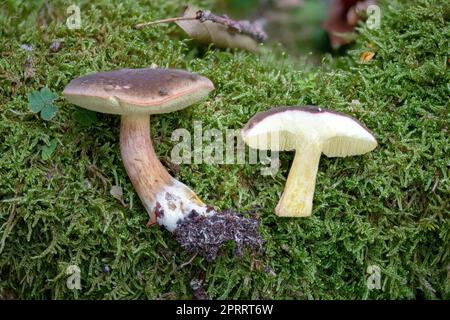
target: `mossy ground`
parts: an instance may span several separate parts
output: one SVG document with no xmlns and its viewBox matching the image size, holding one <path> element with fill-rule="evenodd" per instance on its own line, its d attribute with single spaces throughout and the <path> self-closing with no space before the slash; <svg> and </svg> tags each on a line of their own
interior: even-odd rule
<svg viewBox="0 0 450 320">
<path fill-rule="evenodd" d="M 0 20 L 0 293 L 21 298 L 192 298 L 189 282 L 203 272 L 206 276 L 205 287 L 210 298 L 325 299 L 450 298 L 449 141 L 449 98 L 448 47 L 450 10 L 447 0 L 386 1 L 382 7 L 381 29 L 377 30 L 362 28 L 360 37 L 345 57 L 324 59 L 323 67 L 308 72 L 296 67 L 277 49 L 266 49 L 259 55 L 243 52 L 200 48 L 181 34 L 175 25 L 133 30 L 134 23 L 175 15 L 179 12 L 179 1 L 102 1 L 81 4 L 82 30 L 68 30 L 64 22 L 66 3 L 53 3 L 53 20 L 40 8 L 43 1 L 21 3 L 13 1 L 2 2 Z M 216 89 L 207 101 L 180 112 L 154 117 L 151 132 L 160 157 L 169 157 L 172 148 L 171 131 L 177 128 L 192 130 L 194 120 L 202 121 L 205 128 L 240 129 L 254 113 L 279 105 L 315 104 L 351 114 L 372 128 L 380 147 L 367 155 L 343 159 L 322 158 L 318 174 L 313 216 L 307 219 L 279 219 L 272 213 L 283 188 L 293 154 L 281 154 L 281 169 L 274 178 L 259 175 L 260 165 L 181 165 L 177 178 L 188 185 L 210 204 L 222 209 L 231 208 L 242 212 L 257 211 L 261 217 L 261 231 L 266 243 L 264 256 L 246 255 L 238 261 L 229 246 L 214 264 L 197 257 L 187 264 L 192 257 L 181 249 L 170 234 L 161 228 L 145 228 L 147 216 L 123 168 L 118 147 L 119 117 L 101 114 L 94 125 L 85 128 L 73 119 L 75 107 L 60 98 L 56 101 L 59 111 L 52 121 L 44 121 L 27 109 L 27 93 L 45 86 L 59 94 L 71 79 L 93 71 L 150 66 L 153 62 L 159 66 L 186 69 L 205 75 L 215 83 Z M 66 267 L 72 263 L 81 267 L 82 291 L 70 290 L 66 287 Z M 369 264 L 381 267 L 381 290 L 369 291 L 366 285 L 366 271 Z M 58 145 L 50 160 L 42 160 L 40 149 L 52 139 L 57 139 Z M 28 55 L 34 60 L 35 75 L 25 80 L 23 64 Z M 108 193 L 113 184 L 123 187 L 125 207 Z M 359 64 L 359 53 L 368 50 L 377 52 L 374 59 L 366 64 Z M 55 38 L 64 40 L 61 52 L 51 53 L 48 47 Z M 34 49 L 31 53 L 21 50 L 20 44 L 30 44 Z M 199 6 L 210 7 L 210 1 L 195 1 Z"/>
</svg>

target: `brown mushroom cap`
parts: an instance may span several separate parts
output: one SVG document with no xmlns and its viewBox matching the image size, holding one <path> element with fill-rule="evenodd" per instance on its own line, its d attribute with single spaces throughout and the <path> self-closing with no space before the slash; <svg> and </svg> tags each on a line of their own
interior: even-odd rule
<svg viewBox="0 0 450 320">
<path fill-rule="evenodd" d="M 91 74 L 72 80 L 66 87 L 63 93 L 68 101 L 81 107 L 95 111 L 105 113 L 126 115 L 137 114 L 145 115 L 171 112 L 182 109 L 205 98 L 214 87 L 213 83 L 207 78 L 193 73 L 181 70 L 144 68 L 145 69 L 125 69 Z"/>
</svg>

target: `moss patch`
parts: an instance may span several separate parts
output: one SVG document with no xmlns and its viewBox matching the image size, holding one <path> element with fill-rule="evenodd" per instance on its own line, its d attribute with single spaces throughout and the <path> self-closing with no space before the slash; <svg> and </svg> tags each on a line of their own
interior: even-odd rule
<svg viewBox="0 0 450 320">
<path fill-rule="evenodd" d="M 65 24 L 65 10 L 69 3 L 57 2 L 49 13 L 38 0 L 20 5 L 7 1 L 0 14 L 0 289 L 21 298 L 192 298 L 189 282 L 206 273 L 205 289 L 211 298 L 293 298 L 297 299 L 366 298 L 450 298 L 449 271 L 450 234 L 449 205 L 450 185 L 448 44 L 450 8 L 444 0 L 389 1 L 382 6 L 381 28 L 377 30 L 362 28 L 360 37 L 347 56 L 337 59 L 325 58 L 323 68 L 310 71 L 297 70 L 282 53 L 268 49 L 259 55 L 243 52 L 199 48 L 174 26 L 163 26 L 136 31 L 131 28 L 134 23 L 176 15 L 179 11 L 178 1 L 102 1 L 81 4 L 82 30 L 69 30 Z M 279 219 L 272 213 L 283 188 L 293 153 L 281 154 L 281 170 L 272 178 L 259 175 L 260 165 L 181 165 L 176 176 L 210 204 L 219 208 L 260 213 L 262 234 L 266 244 L 263 257 L 249 255 L 237 260 L 230 245 L 213 265 L 198 256 L 186 265 L 191 258 L 164 229 L 145 227 L 147 216 L 123 168 L 118 148 L 119 118 L 100 114 L 92 126 L 81 126 L 72 115 L 77 108 L 60 98 L 55 101 L 59 111 L 51 121 L 44 121 L 28 109 L 27 93 L 46 87 L 59 94 L 71 79 L 95 71 L 149 66 L 153 63 L 161 67 L 186 69 L 208 76 L 217 88 L 207 101 L 177 113 L 155 116 L 152 122 L 152 135 L 157 153 L 162 157 L 170 157 L 172 130 L 183 127 L 193 133 L 193 120 L 202 121 L 204 128 L 240 129 L 253 114 L 276 105 L 297 105 L 314 104 L 350 114 L 368 126 L 379 140 L 379 148 L 367 155 L 345 159 L 321 159 L 312 214 L 310 219 Z M 80 266 L 82 291 L 70 290 L 66 287 L 66 267 L 73 264 Z M 381 267 L 381 290 L 369 291 L 366 285 L 366 270 L 371 264 Z M 113 184 L 122 186 L 125 207 L 108 192 Z M 58 142 L 49 160 L 42 160 L 41 150 L 54 139 Z M 360 64 L 358 55 L 367 50 L 377 53 L 369 63 Z M 61 50 L 54 54 L 49 48 L 55 39 L 63 40 Z M 30 57 L 32 61 L 34 77 L 23 66 Z M 210 7 L 210 1 L 193 1 L 199 6 Z M 21 49 L 22 43 L 33 47 L 31 52 Z"/>
</svg>

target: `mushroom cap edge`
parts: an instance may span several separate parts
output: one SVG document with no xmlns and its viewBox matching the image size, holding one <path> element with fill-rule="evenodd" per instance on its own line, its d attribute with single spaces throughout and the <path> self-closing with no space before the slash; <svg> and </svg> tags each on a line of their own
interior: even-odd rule
<svg viewBox="0 0 450 320">
<path fill-rule="evenodd" d="M 296 150 L 302 143 L 309 142 L 323 143 L 323 153 L 329 157 L 342 157 L 363 154 L 373 150 L 377 147 L 377 142 L 371 131 L 364 125 L 356 119 L 343 113 L 338 112 L 315 106 L 276 107 L 256 114 L 250 119 L 242 130 L 241 134 L 245 142 L 251 147 L 257 149 L 280 151 Z"/>
<path fill-rule="evenodd" d="M 213 83 L 206 77 L 183 70 L 171 69 L 160 69 L 145 68 L 141 69 L 123 69 L 89 74 L 72 80 L 65 88 L 63 94 L 69 102 L 90 110 L 105 113 L 127 115 L 138 114 L 146 115 L 150 114 L 167 113 L 183 109 L 205 98 L 214 88 Z"/>
</svg>

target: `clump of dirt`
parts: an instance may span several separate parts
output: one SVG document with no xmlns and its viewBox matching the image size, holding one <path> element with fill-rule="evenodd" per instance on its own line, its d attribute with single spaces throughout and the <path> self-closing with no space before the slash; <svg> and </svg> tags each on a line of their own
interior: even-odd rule
<svg viewBox="0 0 450 320">
<path fill-rule="evenodd" d="M 184 249 L 193 253 L 197 253 L 205 258 L 206 260 L 211 262 L 215 260 L 222 245 L 229 241 L 235 242 L 235 252 L 238 257 L 242 257 L 244 248 L 247 247 L 251 249 L 256 250 L 261 254 L 263 251 L 263 241 L 258 231 L 259 223 L 256 219 L 250 218 L 246 218 L 241 214 L 227 210 L 221 213 L 214 214 L 207 216 L 199 215 L 197 212 L 193 211 L 182 221 L 178 225 L 174 232 L 175 237 Z"/>
</svg>

